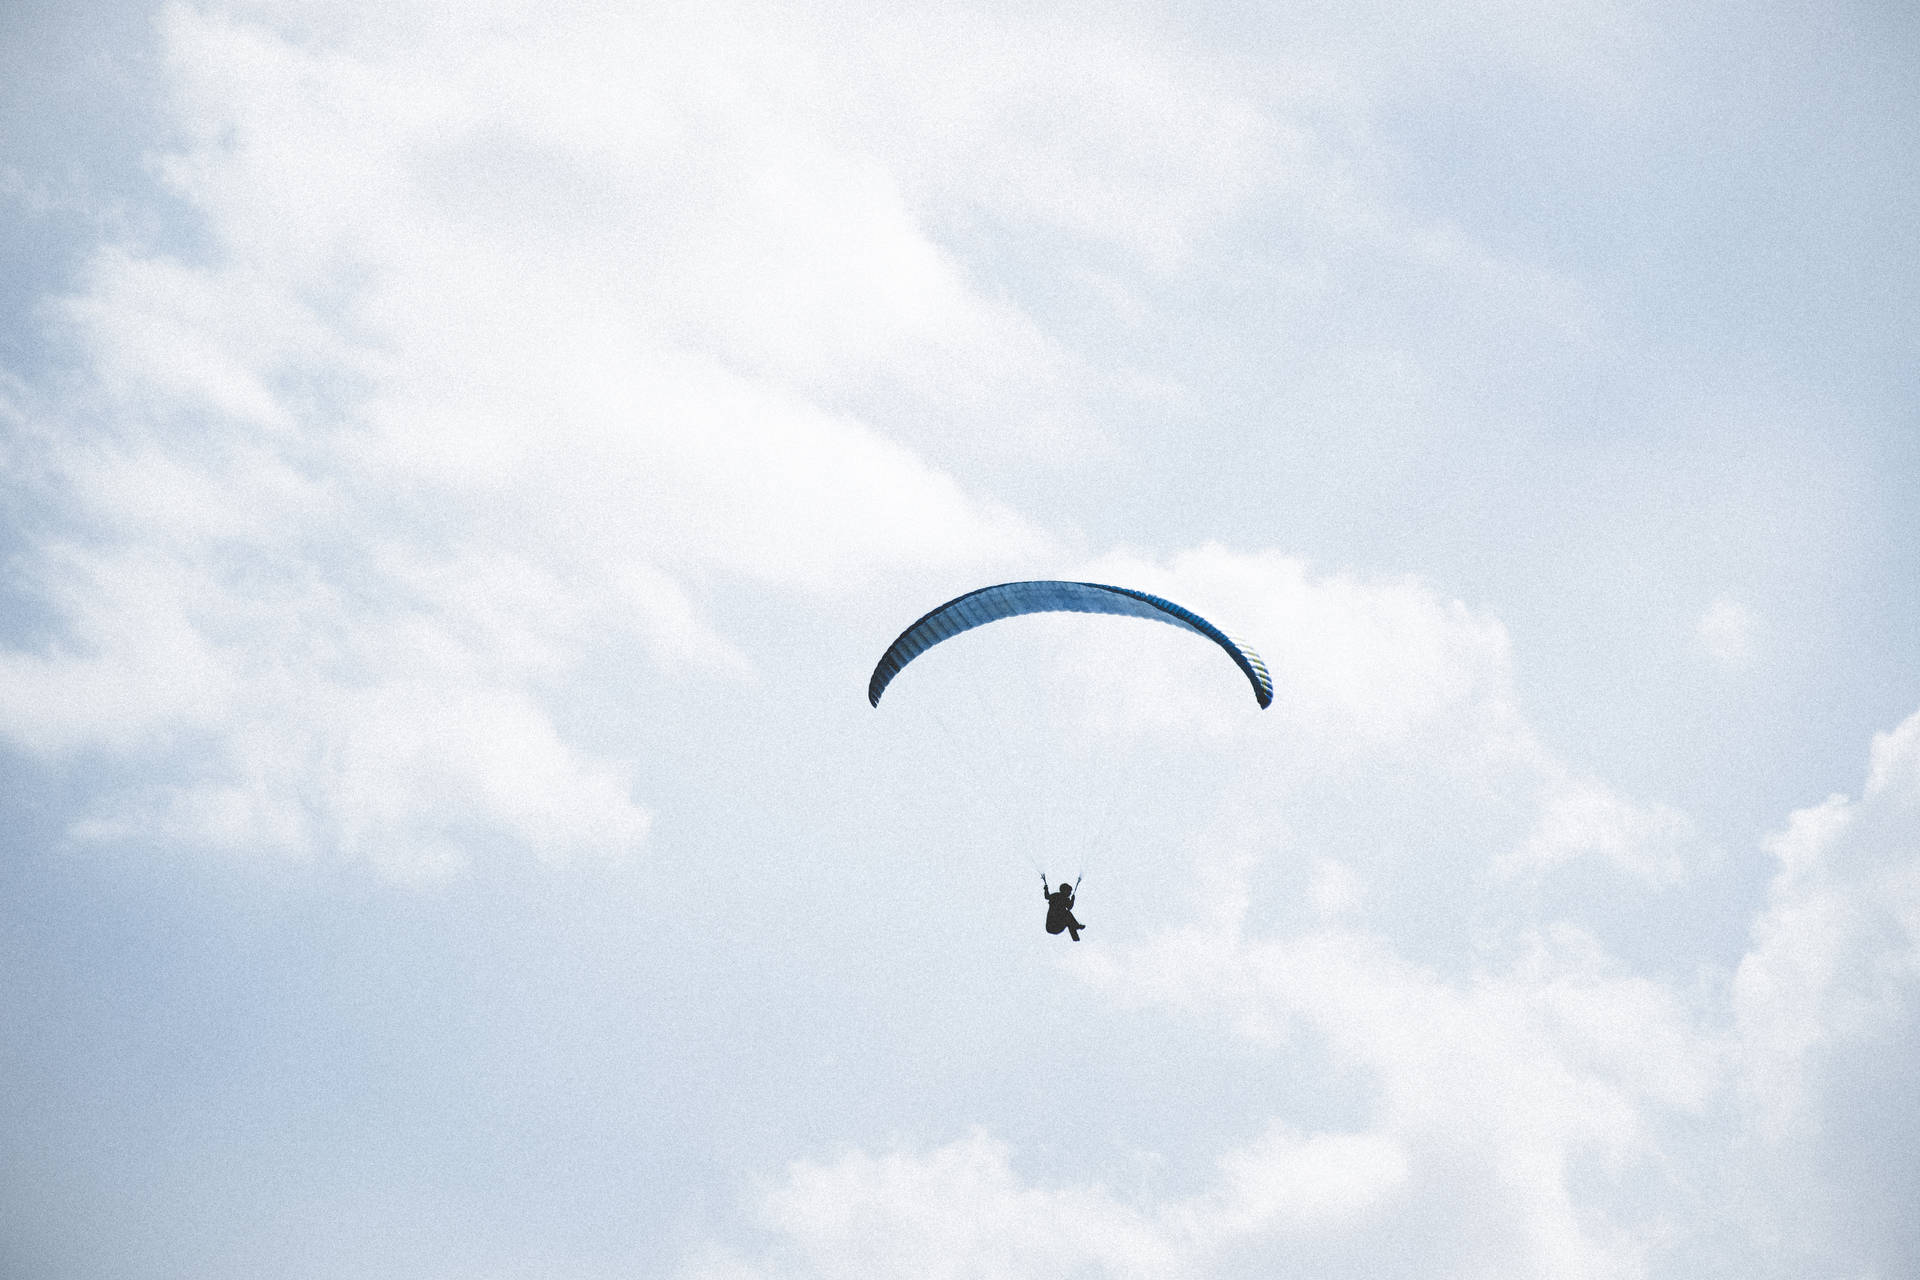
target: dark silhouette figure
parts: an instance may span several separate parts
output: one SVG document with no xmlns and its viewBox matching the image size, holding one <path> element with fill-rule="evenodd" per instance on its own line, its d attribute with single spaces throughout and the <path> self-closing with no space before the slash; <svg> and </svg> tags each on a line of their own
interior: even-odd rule
<svg viewBox="0 0 1920 1280">
<path fill-rule="evenodd" d="M 1043 876 L 1043 892 L 1049 904 L 1045 927 L 1049 934 L 1058 934 L 1064 930 L 1068 932 L 1072 941 L 1079 942 L 1079 931 L 1086 927 L 1073 916 L 1074 888 L 1062 882 L 1057 890 L 1048 891 Z"/>
</svg>

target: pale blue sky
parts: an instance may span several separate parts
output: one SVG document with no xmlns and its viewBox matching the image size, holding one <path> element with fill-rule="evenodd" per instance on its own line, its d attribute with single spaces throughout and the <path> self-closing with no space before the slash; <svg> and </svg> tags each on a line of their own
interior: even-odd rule
<svg viewBox="0 0 1920 1280">
<path fill-rule="evenodd" d="M 1902 1276 L 1920 1264 L 1910 1066 L 1920 1048 L 1920 603 L 1920 29 L 1895 5 L 986 7 L 481 5 L 260 3 L 13 5 L 0 20 L 0 975 L 0 1273 L 39 1277 L 396 1276 Z M 865 677 L 896 632 L 941 599 L 995 580 L 1055 576 L 1121 582 L 1189 603 L 1264 653 L 1279 696 L 1257 713 L 1232 667 L 1170 630 L 1115 618 L 972 633 L 917 663 L 871 711 Z M 1033 864 L 1086 872 L 1080 945 L 1043 934 Z"/>
</svg>

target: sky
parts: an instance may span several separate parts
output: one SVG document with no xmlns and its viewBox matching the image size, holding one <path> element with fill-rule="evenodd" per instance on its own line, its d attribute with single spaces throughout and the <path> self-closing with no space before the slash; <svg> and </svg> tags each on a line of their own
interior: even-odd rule
<svg viewBox="0 0 1920 1280">
<path fill-rule="evenodd" d="M 1920 1272 L 1920 1112 L 1920 315 L 1920 20 L 1897 4 L 859 4 L 16 0 L 0 17 L 0 1276 L 795 1279 L 839 1277 L 1900 1277 Z M 1124 617 L 1012 619 L 940 645 L 867 706 L 867 673 L 908 623 L 961 591 L 1028 577 L 1112 582 L 1173 598 L 1250 644 L 1274 674 L 1268 711 L 1220 652 L 1190 634 Z M 1045 934 L 1035 873 L 1081 880 L 1082 942 Z"/>
</svg>

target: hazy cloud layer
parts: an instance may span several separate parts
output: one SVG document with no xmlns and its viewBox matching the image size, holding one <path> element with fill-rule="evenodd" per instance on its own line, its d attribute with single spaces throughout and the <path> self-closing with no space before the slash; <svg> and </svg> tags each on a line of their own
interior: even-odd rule
<svg viewBox="0 0 1920 1280">
<path fill-rule="evenodd" d="M 1197 841 L 1183 852 L 1205 892 L 1188 900 L 1193 917 L 1140 940 L 1073 953 L 1073 972 L 1106 1000 L 1178 1012 L 1189 1037 L 1216 1027 L 1289 1064 L 1308 1059 L 1364 1098 L 1362 1128 L 1296 1132 L 1284 1117 L 1312 1087 L 1289 1073 L 1271 1099 L 1271 1130 L 1222 1152 L 1205 1190 L 1176 1198 L 1099 1183 L 1064 1183 L 1022 1168 L 1021 1154 L 982 1131 L 936 1148 L 801 1161 L 758 1198 L 760 1223 L 776 1242 L 763 1253 L 710 1253 L 688 1267 L 689 1276 L 1044 1275 L 1069 1256 L 1090 1275 L 1244 1275 L 1309 1259 L 1321 1275 L 1681 1276 L 1702 1265 L 1770 1276 L 1804 1276 L 1842 1259 L 1872 1275 L 1902 1256 L 1861 1228 L 1870 1212 L 1833 1206 L 1828 1187 L 1869 1180 L 1891 1152 L 1833 1149 L 1831 1134 L 1860 1132 L 1902 1073 L 1873 1065 L 1913 1044 L 1920 959 L 1920 715 L 1875 740 L 1864 792 L 1795 813 L 1767 845 L 1775 866 L 1766 903 L 1731 965 L 1703 941 L 1654 974 L 1609 951 L 1593 930 L 1609 921 L 1488 912 L 1514 870 L 1492 827 L 1471 854 L 1420 887 L 1434 913 L 1465 913 L 1472 936 L 1429 963 L 1408 956 L 1408 935 L 1380 901 L 1394 892 L 1385 847 L 1312 868 L 1304 917 L 1262 888 L 1295 853 L 1283 840 Z M 1295 652 L 1284 682 L 1310 690 L 1351 662 L 1380 667 L 1348 689 L 1391 689 L 1393 669 L 1471 669 L 1488 627 L 1407 585 L 1307 584 L 1297 577 L 1289 612 L 1296 621 L 1352 620 L 1351 605 L 1399 623 L 1390 601 L 1430 616 L 1435 644 L 1421 645 L 1418 628 L 1366 623 L 1326 662 Z M 1479 785 L 1514 792 L 1515 810 L 1551 827 L 1567 804 L 1557 782 L 1487 767 L 1486 712 L 1463 681 L 1420 680 L 1367 703 L 1456 738 L 1428 759 L 1470 759 Z M 1662 824 L 1609 797 L 1584 848 L 1629 877 L 1668 858 Z M 1298 566 L 1202 552 L 1174 573 L 1191 598 L 1211 573 L 1263 573 L 1261 599 Z M 1431 771 L 1419 777 L 1430 821 L 1475 823 L 1475 815 Z M 1376 737 L 1336 767 L 1378 784 L 1389 745 Z M 1271 757 L 1273 818 L 1313 800 Z M 1498 661 L 1481 664 L 1481 688 L 1502 701 Z M 1452 899 L 1435 895 L 1432 884 L 1451 877 L 1474 887 Z M 1687 893 L 1662 875 L 1651 891 Z"/>
<path fill-rule="evenodd" d="M 375 52 L 308 32 L 271 8 L 242 15 L 175 7 L 162 24 L 185 143 L 160 168 L 203 222 L 202 248 L 105 247 L 62 312 L 87 377 L 64 403 L 24 395 L 10 410 L 16 500 L 38 511 L 36 552 L 17 573 L 59 628 L 7 652 L 0 676 L 5 731 L 31 750 L 142 752 L 155 771 L 74 830 L 91 839 L 139 831 L 233 847 L 345 852 L 405 875 L 458 861 L 457 845 L 491 831 L 546 852 L 629 848 L 648 826 L 630 765 L 568 735 L 553 718 L 582 688 L 587 637 L 632 635 L 664 670 L 740 675 L 752 664 L 702 616 L 697 591 L 715 578 L 842 593 L 899 566 L 981 565 L 1030 553 L 1042 536 L 821 396 L 904 375 L 915 394 L 1024 376 L 1054 359 L 1017 314 L 981 295 L 910 216 L 882 170 L 833 134 L 803 82 L 790 109 L 765 93 L 735 94 L 680 55 L 715 56 L 708 22 L 689 12 L 677 43 L 652 26 L 605 16 L 530 42 L 525 30 L 420 26 Z M 717 94 L 696 108 L 674 84 Z"/>
<path fill-rule="evenodd" d="M 1620 5 L 1368 4 L 1336 11 L 930 10 L 868 5 L 358 5 L 270 0 L 157 9 L 150 154 L 106 212 L 45 173 L 0 170 L 7 208 L 85 223 L 86 247 L 0 388 L 0 743 L 49 842 L 0 866 L 21 908 L 0 914 L 0 1117 L 29 1155 L 1 1169 L 1 1257 L 134 1271 L 628 1274 L 636 1258 L 692 1279 L 915 1276 L 1638 1276 L 1906 1274 L 1917 1258 L 1909 1065 L 1920 1051 L 1920 712 L 1872 738 L 1864 783 L 1807 783 L 1870 722 L 1814 698 L 1855 617 L 1878 616 L 1912 515 L 1862 478 L 1906 474 L 1899 431 L 1830 448 L 1836 421 L 1911 418 L 1900 390 L 1791 386 L 1809 347 L 1790 285 L 1871 273 L 1779 236 L 1819 202 L 1751 176 L 1866 147 L 1904 107 L 1869 95 L 1907 55 L 1802 67 L 1786 12 L 1681 18 Z M 873 713 L 858 695 L 873 654 L 920 610 L 988 580 L 1057 574 L 1157 590 L 1219 621 L 1265 656 L 1279 695 L 1263 713 L 1218 651 L 1177 630 L 1101 618 L 986 630 L 920 661 Z M 1042 938 L 1026 860 L 1057 880 L 1087 850 L 1089 943 Z M 1791 72 L 1846 93 L 1844 130 L 1666 141 L 1674 120 L 1735 134 L 1801 110 Z M 1897 330 L 1901 282 L 1890 275 L 1820 350 Z M 943 712 L 998 760 L 978 775 L 933 732 Z M 232 907 L 215 883 L 275 883 L 298 908 Z M 1788 731 L 1742 733 L 1802 673 Z M 1719 785 L 1746 754 L 1791 762 Z"/>
</svg>

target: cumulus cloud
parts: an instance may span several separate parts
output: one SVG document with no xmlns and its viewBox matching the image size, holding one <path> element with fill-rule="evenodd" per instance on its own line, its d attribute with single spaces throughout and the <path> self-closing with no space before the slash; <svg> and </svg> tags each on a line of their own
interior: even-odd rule
<svg viewBox="0 0 1920 1280">
<path fill-rule="evenodd" d="M 1722 669 L 1735 670 L 1751 665 L 1756 656 L 1759 636 L 1759 620 L 1752 610 L 1735 600 L 1723 596 L 1715 599 L 1701 616 L 1696 626 L 1696 637 L 1707 655 Z"/>
<path fill-rule="evenodd" d="M 1379 1093 L 1377 1126 L 1383 1139 L 1406 1153 L 1401 1216 L 1435 1266 L 1452 1274 L 1597 1275 L 1634 1273 L 1632 1238 L 1654 1223 L 1608 1221 L 1612 1197 L 1641 1179 L 1661 1177 L 1654 1132 L 1664 1118 L 1698 1112 L 1714 1084 L 1714 1043 L 1702 1035 L 1686 1002 L 1658 984 L 1624 972 L 1577 929 L 1565 926 L 1527 935 L 1517 960 L 1453 982 L 1397 958 L 1384 940 L 1334 928 L 1286 940 L 1237 937 L 1209 929 L 1173 934 L 1130 956 L 1103 958 L 1093 977 L 1115 994 L 1217 1010 L 1244 1033 L 1270 1040 L 1302 1033 L 1322 1042 L 1343 1071 L 1361 1072 Z M 1468 1224 L 1420 1225 L 1422 1202 L 1453 1199 L 1463 1186 L 1475 1188 Z"/>
<path fill-rule="evenodd" d="M 957 748 L 969 763 L 955 784 L 989 806 L 1008 794 L 1028 797 L 1007 819 L 1045 825 L 1042 847 L 1105 846 L 1109 829 L 1155 825 L 1160 839 L 1209 847 L 1267 863 L 1256 884 L 1257 911 L 1371 919 L 1372 926 L 1451 955 L 1483 928 L 1511 924 L 1516 889 L 1528 891 L 1593 875 L 1629 896 L 1682 886 L 1717 858 L 1685 813 L 1643 802 L 1572 766 L 1541 739 L 1520 709 L 1506 630 L 1498 620 L 1411 578 L 1318 571 L 1295 556 L 1207 546 L 1160 561 L 1117 553 L 1076 567 L 1065 576 L 1148 589 L 1196 610 L 1261 653 L 1274 681 L 1275 699 L 1263 712 L 1219 648 L 1172 628 L 1137 622 L 1062 620 L 1059 625 L 968 633 L 965 667 L 979 677 L 968 685 L 931 660 L 889 694 L 902 718 L 926 703 L 965 711 L 923 723 L 927 741 Z M 1150 814 L 1129 791 L 1149 785 L 1158 799 Z M 1190 893 L 1171 879 L 1153 891 Z"/>
<path fill-rule="evenodd" d="M 377 18 L 309 3 L 169 6 L 160 21 L 173 142 L 151 167 L 198 223 L 192 242 L 103 246 L 55 314 L 82 376 L 19 402 L 7 425 L 12 499 L 38 514 L 15 594 L 56 621 L 0 661 L 0 733 L 37 753 L 143 752 L 155 769 L 79 828 L 98 835 L 138 825 L 114 814 L 167 812 L 167 830 L 313 850 L 422 800 L 348 801 L 324 762 L 345 756 L 352 729 L 432 704 L 514 709 L 569 793 L 600 814 L 583 829 L 633 836 L 645 826 L 639 767 L 562 728 L 585 689 L 583 633 L 630 638 L 667 678 L 749 674 L 753 656 L 704 607 L 718 583 L 833 596 L 902 572 L 937 576 L 1058 556 L 1054 534 L 950 476 L 940 459 L 969 454 L 1057 461 L 1099 434 L 1086 406 L 1131 375 L 1100 377 L 962 251 L 984 224 L 1078 245 L 1084 274 L 1105 253 L 1164 274 L 1263 191 L 1353 203 L 1309 126 L 1276 105 L 1317 99 L 1327 85 L 1304 64 L 1281 92 L 1140 25 L 1091 26 L 1052 15 L 916 14 L 852 5 L 539 9 L 492 3 L 449 25 L 430 6 L 388 5 Z M 1291 713 L 1341 736 L 1401 737 L 1501 661 L 1498 628 L 1371 587 L 1271 638 L 1283 662 L 1296 642 L 1345 660 L 1304 663 Z M 527 845 L 592 841 L 482 786 L 475 810 Z M 1386 658 L 1363 650 L 1386 616 L 1459 639 Z M 488 769 L 446 758 L 437 773 L 476 782 Z"/>
<path fill-rule="evenodd" d="M 92 746 L 149 762 L 138 782 L 75 829 L 98 838 L 158 821 L 167 833 L 314 851 L 346 847 L 341 832 L 443 827 L 421 788 L 344 786 L 356 733 L 368 731 L 454 788 L 496 832 L 533 847 L 634 839 L 647 823 L 636 767 L 561 727 L 586 686 L 584 633 L 631 638 L 668 678 L 751 674 L 752 655 L 707 616 L 704 599 L 722 582 L 832 596 L 905 571 L 934 576 L 1035 559 L 1053 535 L 948 475 L 936 457 L 972 451 L 1039 459 L 1090 437 L 1090 372 L 955 250 L 971 220 L 1039 228 L 1170 268 L 1256 189 L 1283 148 L 1258 99 L 1176 45 L 1044 18 L 903 15 L 854 6 L 542 10 L 490 4 L 457 25 L 405 4 L 363 21 L 321 4 L 172 5 L 160 21 L 173 143 L 151 167 L 199 222 L 194 242 L 104 245 L 54 314 L 81 376 L 17 399 L 7 425 L 14 501 L 39 514 L 14 587 L 54 624 L 0 657 L 0 730 L 21 747 L 65 758 Z M 493 768 L 398 722 L 430 705 L 479 708 L 530 733 L 560 790 L 599 816 L 575 830 L 480 782 Z"/>
<path fill-rule="evenodd" d="M 1102 397 L 1183 394 L 1164 370 L 1096 369 L 1039 293 L 1068 289 L 1136 325 L 1179 272 L 1280 295 L 1250 343 L 1326 342 L 1286 392 L 1350 452 L 1362 420 L 1426 424 L 1435 385 L 1474 359 L 1423 361 L 1406 336 L 1425 329 L 1497 350 L 1514 334 L 1578 335 L 1591 315 L 1580 285 L 1366 191 L 1376 110 L 1460 69 L 1565 82 L 1590 106 L 1637 51 L 1633 18 L 1612 6 L 1366 4 L 1335 19 L 1288 13 L 1283 52 L 1245 61 L 1173 35 L 1157 16 L 911 11 L 865 4 L 466 5 L 172 4 L 161 19 L 171 141 L 150 167 L 194 224 L 191 237 L 103 245 L 50 313 L 73 366 L 5 389 L 0 426 L 9 544 L 0 658 L 0 739 L 84 783 L 71 837 L 347 860 L 396 879 L 432 881 L 504 847 L 547 859 L 621 857 L 662 822 L 646 757 L 601 725 L 670 718 L 676 691 L 764 679 L 763 636 L 740 615 L 807 600 L 810 622 L 880 583 L 947 581 L 1068 560 L 1074 539 L 956 476 L 1061 464 L 1098 439 Z M 1264 653 L 1280 695 L 1264 714 L 1207 647 L 1121 625 L 1060 656 L 1058 742 L 1183 757 L 1158 783 L 1201 816 L 1140 880 L 1152 923 L 1111 908 L 1064 970 L 1179 1061 L 1182 1025 L 1231 1041 L 1262 1067 L 1190 1184 L 1156 1195 L 1046 1171 L 988 1127 L 913 1146 L 815 1151 L 769 1176 L 751 1203 L 758 1241 L 702 1249 L 686 1269 L 699 1277 L 1268 1274 L 1606 1276 L 1910 1271 L 1912 1259 L 1849 1253 L 1816 1200 L 1833 1138 L 1866 1126 L 1847 1082 L 1912 1045 L 1920 944 L 1920 715 L 1875 740 L 1864 790 L 1797 811 L 1761 849 L 1771 881 L 1744 951 L 1633 955 L 1637 903 L 1686 916 L 1710 855 L 1686 815 L 1580 771 L 1526 717 L 1500 619 L 1422 581 L 1320 569 L 1282 552 L 1203 549 L 1096 557 L 1071 572 L 1159 591 L 1216 619 Z M 1760 656 L 1763 619 L 1726 596 L 1699 617 L 1692 639 L 1729 672 Z M 1251 209 L 1263 231 L 1207 263 L 1208 239 Z M 1021 293 L 1002 257 L 1047 258 L 1046 286 Z M 1316 1083 L 1342 1101 L 1336 1120 L 1301 1101 Z M 1126 663 L 1128 688 L 1084 677 Z"/>
<path fill-rule="evenodd" d="M 981 1136 L 923 1154 L 851 1155 L 826 1166 L 799 1165 L 769 1191 L 762 1210 L 782 1243 L 745 1275 L 923 1275 L 932 1258 L 951 1275 L 1039 1274 L 1067 1267 L 1102 1276 L 1235 1274 L 1251 1258 L 1270 1264 L 1310 1247 L 1327 1274 L 1592 1276 L 1641 1275 L 1644 1249 L 1665 1227 L 1614 1204 L 1638 1178 L 1661 1179 L 1665 1158 L 1655 1133 L 1664 1118 L 1697 1115 L 1714 1083 L 1714 1059 L 1681 1001 L 1656 985 L 1612 971 L 1580 937 L 1539 937 L 1523 964 L 1455 986 L 1397 960 L 1376 940 L 1332 930 L 1288 941 L 1235 937 L 1199 927 L 1085 965 L 1098 987 L 1130 1002 L 1171 1000 L 1226 1011 L 1245 1033 L 1266 1037 L 1296 1018 L 1325 1040 L 1343 1072 L 1362 1074 L 1379 1099 L 1367 1131 L 1300 1135 L 1279 1122 L 1251 1143 L 1222 1153 L 1213 1185 L 1194 1196 L 1134 1205 L 1095 1185 L 1049 1187 L 1015 1177 L 1007 1150 Z"/>
<path fill-rule="evenodd" d="M 1594 779 L 1575 780 L 1549 767 L 1538 819 L 1506 866 L 1513 868 L 1546 868 L 1582 856 L 1594 856 L 1651 883 L 1671 883 L 1687 875 L 1689 856 L 1699 852 L 1699 843 L 1685 814 L 1669 806 L 1637 806 Z"/>
<path fill-rule="evenodd" d="M 1285 1072 L 1249 1074 L 1247 1102 L 1265 1125 L 1218 1151 L 1211 1179 L 1195 1191 L 1122 1196 L 1101 1180 L 1062 1181 L 1023 1168 L 1022 1153 L 984 1132 L 931 1148 L 799 1162 L 756 1201 L 770 1246 L 707 1254 L 692 1275 L 922 1275 L 1023 1274 L 1079 1267 L 1092 1276 L 1266 1274 L 1283 1259 L 1313 1258 L 1317 1274 L 1637 1277 L 1696 1274 L 1701 1258 L 1781 1277 L 1826 1268 L 1900 1269 L 1828 1202 L 1837 1159 L 1864 1186 L 1895 1152 L 1833 1151 L 1824 1130 L 1854 1131 L 1875 1102 L 1848 1092 L 1880 1052 L 1912 1042 L 1920 946 L 1920 714 L 1873 741 L 1864 791 L 1797 812 L 1764 847 L 1776 870 L 1744 951 L 1728 961 L 1702 941 L 1649 965 L 1608 944 L 1614 909 L 1535 897 L 1531 880 L 1585 862 L 1652 896 L 1718 892 L 1687 874 L 1699 850 L 1681 815 L 1633 804 L 1598 782 L 1575 780 L 1533 736 L 1516 704 L 1499 626 L 1415 583 L 1318 576 L 1295 560 L 1206 549 L 1161 566 L 1140 560 L 1098 566 L 1231 621 L 1269 657 L 1281 694 L 1270 717 L 1225 713 L 1187 746 L 1246 761 L 1262 798 L 1232 805 L 1286 813 L 1286 821 L 1224 820 L 1178 852 L 1190 890 L 1163 894 L 1145 931 L 1070 952 L 1066 968 L 1113 1006 L 1170 1014 L 1149 1031 L 1170 1055 L 1195 1025 L 1233 1037 Z M 1405 835 L 1359 808 L 1384 778 L 1417 790 L 1426 833 L 1414 859 L 1395 852 Z M 1296 1122 L 1319 1073 L 1359 1099 L 1351 1128 L 1311 1131 Z M 1336 777 L 1342 825 L 1362 832 L 1338 852 L 1316 854 L 1315 789 Z M 1158 697 L 1191 697 L 1183 671 L 1152 669 L 1129 679 L 1163 688 L 1129 713 L 1153 718 Z M 1291 910 L 1270 891 L 1276 878 L 1309 909 Z"/>
<path fill-rule="evenodd" d="M 1201 1276 L 1222 1253 L 1269 1233 L 1307 1234 L 1361 1218 L 1395 1188 L 1405 1172 L 1404 1157 L 1394 1144 L 1375 1135 L 1330 1133 L 1303 1136 L 1277 1129 L 1221 1158 L 1215 1187 L 1191 1199 L 1147 1207 L 1130 1204 L 1104 1187 L 1037 1185 L 1019 1176 L 1009 1146 L 980 1131 L 924 1153 L 896 1152 L 876 1157 L 855 1151 L 825 1163 L 798 1162 L 763 1192 L 758 1205 L 762 1223 L 780 1239 L 762 1258 L 715 1248 L 690 1263 L 683 1273 L 690 1280 L 781 1275 L 831 1277 L 1039 1277 L 1065 1273 L 1128 1277 Z"/>
<path fill-rule="evenodd" d="M 1351 777 L 1388 761 L 1413 762 L 1430 785 L 1501 792 L 1512 802 L 1488 812 L 1474 856 L 1497 852 L 1490 869 L 1509 875 L 1542 873 L 1588 859 L 1650 884 L 1672 883 L 1707 854 L 1685 815 L 1669 807 L 1639 804 L 1595 778 L 1578 774 L 1541 741 L 1518 705 L 1508 636 L 1500 622 L 1411 578 L 1367 580 L 1350 574 L 1317 572 L 1298 558 L 1271 552 L 1249 554 L 1211 545 L 1158 564 L 1135 557 L 1110 557 L 1086 567 L 1087 576 L 1147 586 L 1193 607 L 1245 638 L 1264 658 L 1275 679 L 1276 701 L 1265 715 L 1250 718 L 1228 703 L 1195 697 L 1218 660 L 1202 646 L 1170 647 L 1179 681 L 1129 680 L 1141 688 L 1098 692 L 1100 706 L 1128 711 L 1158 731 L 1190 733 L 1234 743 L 1245 767 L 1273 777 L 1279 795 L 1296 787 L 1284 779 Z M 1132 640 L 1115 636 L 1113 657 Z"/>
<path fill-rule="evenodd" d="M 1911 1014 L 1920 967 L 1920 770 L 1920 712 L 1890 732 L 1875 735 L 1866 787 L 1858 800 L 1839 795 L 1796 813 L 1766 845 L 1775 865 L 1766 909 L 1754 926 L 1754 945 L 1740 963 L 1734 986 L 1734 1005 L 1743 1046 L 1741 1089 L 1769 1131 L 1783 1131 L 1821 1119 L 1808 1094 L 1835 1057 L 1881 1040 Z"/>
<path fill-rule="evenodd" d="M 14 496 L 42 531 L 14 581 L 58 625 L 0 655 L 0 727 L 18 746 L 67 758 L 84 747 L 145 755 L 145 777 L 75 828 L 96 839 L 139 828 L 229 845 L 348 850 L 458 844 L 449 808 L 534 848 L 629 844 L 647 827 L 633 760 L 613 759 L 559 727 L 582 682 L 583 634 L 630 634 L 666 674 L 747 674 L 752 658 L 703 615 L 702 586 L 724 578 L 810 593 L 840 593 L 902 568 L 938 572 L 1031 556 L 1048 536 L 879 429 L 866 415 L 955 402 L 1017 441 L 1073 415 L 1072 362 L 936 240 L 922 213 L 942 169 L 904 164 L 936 138 L 982 177 L 968 188 L 1008 217 L 1067 218 L 1085 184 L 1119 182 L 1095 136 L 1069 164 L 1046 145 L 997 147 L 1074 98 L 1103 100 L 1120 139 L 1151 115 L 1184 178 L 1113 195 L 1107 233 L 1166 250 L 1233 201 L 1237 189 L 1182 140 L 1249 150 L 1255 126 L 1218 91 L 1196 120 L 1175 125 L 1165 109 L 1199 68 L 1123 46 L 1089 51 L 1063 83 L 1031 65 L 982 79 L 1005 33 L 955 20 L 950 43 L 974 54 L 935 89 L 920 74 L 942 61 L 896 25 L 878 24 L 858 68 L 820 15 L 763 14 L 764 27 L 697 6 L 637 18 L 592 8 L 530 32 L 508 7 L 454 30 L 401 6 L 373 25 L 335 23 L 324 9 L 169 8 L 162 27 L 181 142 L 156 167 L 203 224 L 194 250 L 130 243 L 102 248 L 58 314 L 85 376 L 60 397 L 21 395 L 7 423 Z M 462 746 L 437 727 L 454 710 L 519 746 Z M 554 798 L 537 805 L 507 777 L 547 778 Z"/>
<path fill-rule="evenodd" d="M 1370 1110 L 1365 1130 L 1300 1134 L 1277 1117 L 1263 1135 L 1219 1154 L 1213 1184 L 1190 1196 L 1125 1198 L 1100 1183 L 1057 1184 L 1019 1173 L 1017 1151 L 981 1132 L 937 1148 L 797 1163 L 763 1190 L 757 1209 L 774 1242 L 763 1252 L 710 1250 L 688 1276 L 992 1275 L 1228 1275 L 1308 1255 L 1324 1275 L 1683 1276 L 1706 1256 L 1755 1274 L 1787 1276 L 1838 1266 L 1890 1274 L 1903 1266 L 1826 1209 L 1818 1131 L 1863 1103 L 1831 1085 L 1912 1024 L 1920 964 L 1920 751 L 1920 714 L 1876 740 L 1866 790 L 1797 813 L 1767 847 L 1779 870 L 1745 956 L 1727 979 L 1681 982 L 1638 975 L 1575 924 L 1523 928 L 1504 954 L 1453 978 L 1401 957 L 1388 937 L 1321 919 L 1294 933 L 1262 932 L 1246 918 L 1244 892 L 1226 910 L 1139 942 L 1074 955 L 1082 979 L 1121 1004 L 1179 1007 L 1275 1049 L 1305 1037 L 1341 1077 L 1364 1079 Z M 1269 1100 L 1278 1117 L 1291 1106 L 1285 1092 Z M 1852 1163 L 1885 1157 L 1850 1150 Z"/>
<path fill-rule="evenodd" d="M 1178 1258 L 1140 1216 L 1098 1189 L 1029 1187 L 1012 1169 L 1008 1147 L 979 1132 L 923 1155 L 900 1153 L 875 1157 L 853 1152 L 827 1164 L 796 1163 L 784 1181 L 769 1188 L 761 1207 L 767 1223 L 791 1244 L 787 1259 L 800 1274 L 826 1276 L 1037 1276 L 1057 1273 L 1062 1249 L 1118 1275 L 1177 1274 Z"/>
</svg>

